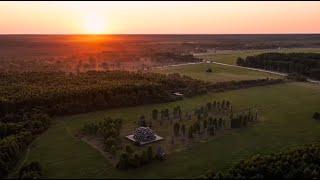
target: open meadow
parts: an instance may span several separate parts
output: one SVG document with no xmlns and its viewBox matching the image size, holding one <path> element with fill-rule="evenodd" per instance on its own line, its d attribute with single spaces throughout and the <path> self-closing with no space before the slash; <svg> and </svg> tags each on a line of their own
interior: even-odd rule
<svg viewBox="0 0 320 180">
<path fill-rule="evenodd" d="M 170 74 L 171 73 L 178 73 L 182 75 L 186 75 L 196 79 L 198 79 L 215 83 L 215 82 L 232 81 L 249 80 L 267 78 L 282 78 L 281 76 L 263 72 L 253 71 L 249 71 L 245 69 L 234 67 L 230 67 L 222 65 L 215 64 L 209 63 L 201 63 L 203 64 L 185 65 L 179 66 L 175 66 L 160 68 L 155 69 L 154 71 L 158 73 Z M 212 70 L 212 72 L 206 72 L 208 68 Z"/>
<path fill-rule="evenodd" d="M 194 54 L 195 56 L 203 59 L 208 60 L 214 61 L 227 64 L 231 64 L 235 65 L 238 57 L 244 58 L 248 56 L 251 56 L 263 53 L 271 52 L 286 53 L 294 52 L 315 53 L 320 52 L 320 48 L 283 48 L 279 49 L 274 49 L 254 50 L 217 50 L 216 52 L 212 51 L 208 51 L 207 53 L 198 53 Z"/>
</svg>

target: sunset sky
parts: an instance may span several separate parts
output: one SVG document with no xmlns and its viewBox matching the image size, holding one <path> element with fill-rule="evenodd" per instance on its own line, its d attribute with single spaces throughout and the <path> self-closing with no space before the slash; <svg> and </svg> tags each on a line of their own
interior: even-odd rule
<svg viewBox="0 0 320 180">
<path fill-rule="evenodd" d="M 165 34 L 236 34 L 259 33 L 320 33 L 320 2 L 0 2 L 0 34 L 89 34 L 93 33 L 100 34 Z"/>
</svg>

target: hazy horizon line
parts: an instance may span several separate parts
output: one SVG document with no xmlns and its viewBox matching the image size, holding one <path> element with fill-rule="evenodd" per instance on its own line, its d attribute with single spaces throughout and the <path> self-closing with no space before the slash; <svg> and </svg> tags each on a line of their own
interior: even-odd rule
<svg viewBox="0 0 320 180">
<path fill-rule="evenodd" d="M 38 33 L 40 34 L 34 33 L 0 33 L 0 36 L 5 35 L 91 35 L 95 36 L 108 35 L 320 35 L 320 32 L 315 32 L 317 33 L 112 33 L 98 34 L 80 33 Z"/>
</svg>

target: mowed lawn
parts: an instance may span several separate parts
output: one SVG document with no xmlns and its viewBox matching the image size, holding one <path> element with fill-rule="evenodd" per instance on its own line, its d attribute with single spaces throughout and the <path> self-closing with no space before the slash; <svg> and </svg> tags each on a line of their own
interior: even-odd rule
<svg viewBox="0 0 320 180">
<path fill-rule="evenodd" d="M 283 48 L 279 50 L 275 49 L 253 50 L 217 50 L 214 54 L 214 52 L 203 53 L 195 54 L 195 56 L 208 60 L 212 60 L 217 62 L 229 64 L 236 64 L 236 59 L 239 57 L 245 58 L 245 57 L 259 54 L 263 53 L 272 52 L 286 53 L 295 52 L 305 52 L 305 53 L 309 52 L 316 53 L 320 53 L 320 48 Z"/>
<path fill-rule="evenodd" d="M 43 166 L 45 174 L 50 178 L 109 178 L 113 177 L 148 178 L 177 178 L 181 177 L 188 178 L 196 177 L 204 173 L 209 169 L 221 170 L 227 168 L 235 162 L 254 154 L 260 153 L 262 154 L 280 150 L 289 147 L 319 141 L 320 137 L 320 122 L 316 122 L 311 118 L 314 112 L 320 110 L 320 86 L 314 85 L 307 83 L 290 83 L 284 84 L 252 88 L 205 95 L 170 103 L 135 107 L 110 110 L 57 118 L 51 128 L 36 139 L 32 145 L 29 154 L 25 159 L 27 163 L 33 160 L 39 161 Z M 128 124 L 133 124 L 141 114 L 146 114 L 151 112 L 153 108 L 173 107 L 180 104 L 184 110 L 189 110 L 204 103 L 216 99 L 226 99 L 231 101 L 236 108 L 252 106 L 257 106 L 261 109 L 260 114 L 260 122 L 253 126 L 242 129 L 236 130 L 207 142 L 197 144 L 188 149 L 171 154 L 165 162 L 157 162 L 138 169 L 127 171 L 120 171 L 111 166 L 109 162 L 102 157 L 98 151 L 73 136 L 85 122 L 99 120 L 106 116 L 119 117 L 123 118 Z"/>
<path fill-rule="evenodd" d="M 221 65 L 208 63 L 204 63 L 202 64 L 189 65 L 175 66 L 167 67 L 163 68 L 159 68 L 154 70 L 155 72 L 167 74 L 172 73 L 180 73 L 180 74 L 189 76 L 193 78 L 211 82 L 231 81 L 248 80 L 265 78 L 269 77 L 270 78 L 282 78 L 282 76 L 280 76 L 268 73 L 248 70 L 236 67 L 232 67 Z M 213 69 L 212 70 L 211 74 L 205 71 L 209 68 Z"/>
</svg>

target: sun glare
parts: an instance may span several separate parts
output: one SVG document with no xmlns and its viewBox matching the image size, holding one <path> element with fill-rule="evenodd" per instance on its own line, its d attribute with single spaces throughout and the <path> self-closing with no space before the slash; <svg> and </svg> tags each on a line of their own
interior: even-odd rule
<svg viewBox="0 0 320 180">
<path fill-rule="evenodd" d="M 85 22 L 85 29 L 86 33 L 91 34 L 102 34 L 106 33 L 106 21 L 102 17 L 95 15 L 90 15 L 86 17 Z"/>
</svg>

